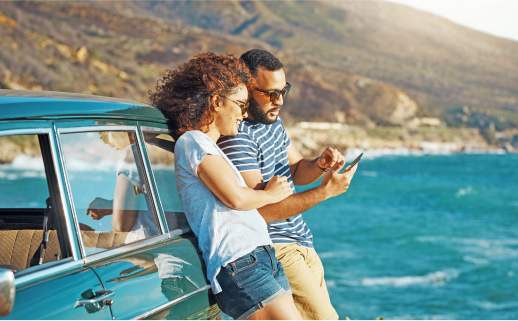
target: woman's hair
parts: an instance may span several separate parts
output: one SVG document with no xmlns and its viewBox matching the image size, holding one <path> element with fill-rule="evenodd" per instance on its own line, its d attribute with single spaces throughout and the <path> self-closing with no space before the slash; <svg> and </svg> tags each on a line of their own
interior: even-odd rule
<svg viewBox="0 0 518 321">
<path fill-rule="evenodd" d="M 215 95 L 227 95 L 236 87 L 241 84 L 247 85 L 251 78 L 250 74 L 246 66 L 236 57 L 232 55 L 219 55 L 209 52 L 197 55 L 187 62 L 173 70 L 168 70 L 164 76 L 158 80 L 155 90 L 150 92 L 150 99 L 153 105 L 160 109 L 167 119 L 174 136 L 177 138 L 186 131 L 196 129 L 206 131 L 214 119 L 210 98 Z"/>
</svg>

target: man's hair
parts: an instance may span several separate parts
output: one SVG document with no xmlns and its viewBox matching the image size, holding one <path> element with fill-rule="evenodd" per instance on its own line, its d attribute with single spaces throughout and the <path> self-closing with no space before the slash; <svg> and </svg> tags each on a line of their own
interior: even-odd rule
<svg viewBox="0 0 518 321">
<path fill-rule="evenodd" d="M 251 49 L 241 55 L 240 58 L 247 66 L 253 76 L 257 76 L 257 71 L 259 67 L 261 67 L 267 70 L 272 71 L 278 70 L 284 67 L 280 60 L 271 53 L 265 50 L 259 49 Z"/>
<path fill-rule="evenodd" d="M 156 87 L 150 94 L 150 100 L 164 115 L 168 119 L 170 128 L 176 138 L 186 131 L 196 129 L 205 131 L 214 120 L 214 109 L 209 99 L 215 95 L 225 95 L 241 84 L 247 85 L 251 77 L 246 65 L 233 55 L 219 55 L 208 52 L 200 54 L 173 70 L 168 70 L 164 76 L 158 80 Z"/>
</svg>

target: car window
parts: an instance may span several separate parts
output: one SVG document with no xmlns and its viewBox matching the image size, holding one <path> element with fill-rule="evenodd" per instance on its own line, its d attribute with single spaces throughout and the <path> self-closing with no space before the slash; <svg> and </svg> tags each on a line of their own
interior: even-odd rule
<svg viewBox="0 0 518 321">
<path fill-rule="evenodd" d="M 152 209 L 149 189 L 143 175 L 135 132 L 131 131 L 101 131 L 97 132 L 67 133 L 60 135 L 66 172 L 71 190 L 75 211 L 79 225 L 83 247 L 87 255 L 95 253 L 155 236 L 161 233 L 156 215 Z"/>
<path fill-rule="evenodd" d="M 0 267 L 8 268 L 18 273 L 30 267 L 41 265 L 68 257 L 64 224 L 58 209 L 57 191 L 53 191 L 51 184 L 55 184 L 55 176 L 53 169 L 48 134 L 27 134 L 21 135 L 0 136 Z"/>
<path fill-rule="evenodd" d="M 174 139 L 170 134 L 148 130 L 143 130 L 145 145 L 158 192 L 158 196 L 166 217 L 168 226 L 170 230 L 179 230 L 186 231 L 190 230 L 189 226 L 185 218 L 176 185 L 174 154 Z"/>
</svg>

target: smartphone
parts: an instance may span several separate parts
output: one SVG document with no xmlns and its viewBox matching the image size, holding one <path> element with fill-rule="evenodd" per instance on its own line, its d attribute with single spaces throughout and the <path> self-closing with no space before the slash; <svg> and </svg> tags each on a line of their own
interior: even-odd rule
<svg viewBox="0 0 518 321">
<path fill-rule="evenodd" d="M 347 164 L 347 168 L 351 168 L 360 161 L 362 156 L 363 156 L 363 152 L 361 153 L 348 165 Z"/>
</svg>

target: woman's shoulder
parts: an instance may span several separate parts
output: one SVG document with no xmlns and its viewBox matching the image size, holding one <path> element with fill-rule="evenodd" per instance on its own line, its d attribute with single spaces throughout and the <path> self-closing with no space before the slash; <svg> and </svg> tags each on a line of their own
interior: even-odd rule
<svg viewBox="0 0 518 321">
<path fill-rule="evenodd" d="M 182 134 L 177 140 L 175 144 L 175 154 L 181 150 L 201 150 L 213 152 L 213 151 L 218 149 L 214 142 L 204 133 L 198 130 L 190 130 Z"/>
</svg>

